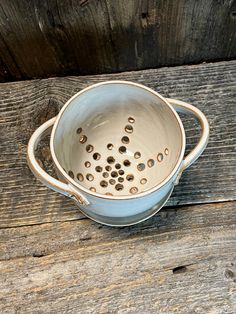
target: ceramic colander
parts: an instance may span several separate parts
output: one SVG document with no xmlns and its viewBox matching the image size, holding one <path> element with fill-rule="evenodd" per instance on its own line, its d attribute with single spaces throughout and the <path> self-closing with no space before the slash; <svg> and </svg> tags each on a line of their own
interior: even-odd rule
<svg viewBox="0 0 236 314">
<path fill-rule="evenodd" d="M 156 213 L 165 203 L 168 199 L 183 170 L 198 158 L 207 144 L 209 132 L 209 126 L 203 113 L 193 106 L 177 100 L 167 99 L 150 89 L 139 84 L 123 81 L 109 81 L 93 85 L 79 92 L 68 101 L 61 110 L 58 116 L 48 121 L 38 128 L 30 139 L 28 147 L 28 162 L 31 169 L 36 176 L 49 187 L 72 198 L 79 206 L 85 215 L 101 223 L 116 226 L 130 225 L 146 219 Z M 199 121 L 202 128 L 201 138 L 194 150 L 184 159 L 185 145 L 185 132 L 181 121 L 176 111 L 193 114 Z M 48 129 L 52 126 L 50 149 L 59 180 L 48 175 L 38 164 L 35 157 L 35 152 L 38 143 Z"/>
</svg>

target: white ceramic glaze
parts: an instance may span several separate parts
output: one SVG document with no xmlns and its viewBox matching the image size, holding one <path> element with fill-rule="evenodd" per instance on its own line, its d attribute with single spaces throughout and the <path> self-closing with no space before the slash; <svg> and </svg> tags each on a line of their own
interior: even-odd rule
<svg viewBox="0 0 236 314">
<path fill-rule="evenodd" d="M 32 171 L 44 184 L 57 191 L 72 198 L 79 206 L 85 215 L 101 223 L 114 226 L 123 226 L 137 223 L 155 214 L 165 203 L 168 199 L 183 170 L 196 160 L 207 145 L 209 133 L 209 126 L 204 115 L 195 107 L 180 101 L 165 98 L 147 87 L 135 83 L 122 81 L 110 81 L 93 85 L 79 92 L 68 101 L 61 110 L 58 116 L 48 121 L 36 130 L 29 141 L 28 150 L 28 162 Z M 35 158 L 34 153 L 38 143 L 51 126 L 53 127 L 50 144 L 51 153 L 60 181 L 51 177 L 41 169 Z M 194 115 L 200 123 L 202 132 L 199 142 L 192 152 L 184 160 L 185 144 L 185 132 L 181 121 L 176 111 Z"/>
</svg>

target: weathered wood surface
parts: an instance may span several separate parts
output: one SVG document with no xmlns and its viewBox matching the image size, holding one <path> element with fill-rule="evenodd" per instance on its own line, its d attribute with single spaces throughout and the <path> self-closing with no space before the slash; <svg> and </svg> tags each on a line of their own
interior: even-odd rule
<svg viewBox="0 0 236 314">
<path fill-rule="evenodd" d="M 1 1 L 0 10 L 0 81 L 74 74 L 87 74 L 108 73 L 120 71 L 159 67 L 169 65 L 179 65 L 191 63 L 198 63 L 205 60 L 223 60 L 236 57 L 235 25 L 236 19 L 236 0 L 230 0 L 141 0 L 72 0 L 68 1 L 62 0 L 39 1 L 35 0 L 12 0 L 10 1 Z"/>
<path fill-rule="evenodd" d="M 122 313 L 158 313 L 162 314 L 181 313 L 205 313 L 234 314 L 236 307 L 236 202 L 226 202 L 224 203 L 199 205 L 165 209 L 149 220 L 137 226 L 118 229 L 101 226 L 87 219 L 81 220 L 2 229 L 0 235 L 1 258 L 0 263 L 0 313 L 8 313 Z"/>
<path fill-rule="evenodd" d="M 96 76 L 58 78 L 12 83 L 0 84 L 0 231 L 0 313 L 6 314 L 19 313 L 25 314 L 30 313 L 158 313 L 162 314 L 185 313 L 235 314 L 236 308 L 236 201 L 236 153 L 236 114 L 235 107 L 236 85 L 236 61 L 207 64 Z M 185 172 L 168 205 L 152 218 L 138 225 L 119 229 L 102 226 L 82 216 L 71 201 L 49 190 L 34 178 L 26 164 L 26 149 L 29 138 L 33 131 L 46 120 L 55 115 L 68 98 L 81 89 L 93 83 L 112 79 L 123 79 L 142 83 L 156 90 L 165 96 L 182 99 L 193 103 L 205 113 L 210 122 L 211 134 L 209 144 L 201 159 Z M 183 117 L 188 137 L 188 151 L 196 142 L 199 134 L 195 129 L 197 125 L 187 118 Z M 39 154 L 47 171 L 53 172 L 48 148 L 45 144 Z M 187 205 L 177 207 L 172 205 Z"/>
<path fill-rule="evenodd" d="M 124 73 L 109 75 L 60 78 L 0 84 L 0 114 L 1 118 L 0 147 L 1 154 L 0 159 L 0 190 L 0 227 L 35 224 L 46 222 L 72 220 L 83 217 L 76 208 L 73 202 L 43 186 L 32 174 L 28 168 L 26 161 L 26 149 L 29 138 L 35 129 L 44 122 L 56 114 L 61 106 L 76 92 L 82 88 L 96 82 L 112 79 L 119 79 L 130 80 L 142 83 L 160 92 L 162 95 L 188 101 L 194 104 L 204 112 L 209 120 L 211 133 L 208 147 L 200 159 L 184 173 L 170 200 L 168 205 L 177 205 L 236 200 L 236 136 L 236 114 L 235 107 L 236 85 L 236 61 L 194 66 L 184 66 L 172 68 Z M 195 129 L 196 125 L 189 118 L 183 117 L 187 131 L 189 146 L 193 145 L 198 140 L 198 135 Z M 45 164 L 50 165 L 50 155 L 46 146 L 41 153 L 42 160 L 46 160 Z"/>
</svg>

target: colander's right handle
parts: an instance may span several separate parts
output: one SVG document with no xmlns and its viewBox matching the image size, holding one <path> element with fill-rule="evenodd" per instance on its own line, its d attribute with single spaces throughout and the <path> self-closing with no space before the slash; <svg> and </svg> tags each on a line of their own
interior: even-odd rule
<svg viewBox="0 0 236 314">
<path fill-rule="evenodd" d="M 50 128 L 52 127 L 56 120 L 56 116 L 43 124 L 34 132 L 29 141 L 27 151 L 27 158 L 28 164 L 30 168 L 33 173 L 40 181 L 53 190 L 71 198 L 84 205 L 88 205 L 89 203 L 87 199 L 80 193 L 68 183 L 64 183 L 52 177 L 42 169 L 36 159 L 35 155 L 35 151 L 40 140 L 48 134 Z"/>
<path fill-rule="evenodd" d="M 166 98 L 168 102 L 172 105 L 177 112 L 181 112 L 186 114 L 190 114 L 194 116 L 199 122 L 202 130 L 200 139 L 194 149 L 187 155 L 183 161 L 182 168 L 180 172 L 180 174 L 194 162 L 197 160 L 197 159 L 202 153 L 206 147 L 208 142 L 209 136 L 209 125 L 207 120 L 205 116 L 200 110 L 195 107 L 194 106 L 182 101 L 168 98 Z"/>
</svg>

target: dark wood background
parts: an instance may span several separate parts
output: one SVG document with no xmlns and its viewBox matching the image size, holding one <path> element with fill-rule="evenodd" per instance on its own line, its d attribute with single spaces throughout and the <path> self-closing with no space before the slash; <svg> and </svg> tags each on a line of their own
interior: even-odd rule
<svg viewBox="0 0 236 314">
<path fill-rule="evenodd" d="M 33 80 L 0 84 L 0 314 L 56 313 L 85 314 L 97 313 L 102 314 L 115 313 L 119 314 L 154 313 L 189 314 L 206 313 L 235 314 L 236 294 L 236 253 L 235 249 L 236 229 L 236 136 L 236 113 L 235 108 L 236 86 L 236 61 L 230 60 L 236 57 L 236 0 L 38 0 L 0 0 L 0 82 L 38 78 Z M 128 80 L 143 84 L 159 92 L 164 96 L 183 100 L 197 106 L 207 117 L 210 127 L 210 137 L 208 146 L 197 162 L 184 172 L 166 207 L 150 219 L 138 225 L 119 229 L 102 226 L 84 217 L 72 201 L 48 189 L 35 178 L 27 166 L 26 155 L 28 140 L 37 127 L 55 115 L 72 95 L 91 84 L 112 79 Z M 197 127 L 187 116 L 182 117 L 187 137 L 187 152 L 195 145 L 199 136 Z M 53 169 L 48 142 L 44 141 L 37 153 L 41 164 L 51 175 Z M 219 61 L 212 63 L 189 65 L 203 61 Z M 67 76 L 74 76 L 45 78 L 51 76 Z"/>
<path fill-rule="evenodd" d="M 82 74 L 108 73 L 129 70 L 133 70 L 194 63 L 206 61 L 235 59 L 236 53 L 235 35 L 236 15 L 236 0 L 109 0 L 3 0 L 0 4 L 0 82 L 73 74 Z"/>
</svg>

